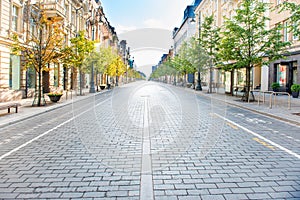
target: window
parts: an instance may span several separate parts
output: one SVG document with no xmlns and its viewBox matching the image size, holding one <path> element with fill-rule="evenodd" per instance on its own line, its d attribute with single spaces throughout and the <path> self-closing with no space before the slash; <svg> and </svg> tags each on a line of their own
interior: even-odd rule
<svg viewBox="0 0 300 200">
<path fill-rule="evenodd" d="M 36 73 L 34 69 L 32 68 L 28 68 L 27 73 L 27 87 L 30 88 L 35 88 L 36 86 Z"/>
<path fill-rule="evenodd" d="M 279 65 L 281 64 L 277 65 L 277 78 L 276 83 L 277 81 L 280 85 L 281 86 L 285 86 L 286 84 L 286 65 Z"/>
<path fill-rule="evenodd" d="M 279 5 L 282 1 L 283 0 L 277 0 L 277 5 Z"/>
<path fill-rule="evenodd" d="M 284 22 L 283 34 L 284 40 L 284 41 L 288 41 L 289 40 L 288 35 L 288 22 Z"/>
<path fill-rule="evenodd" d="M 298 34 L 297 36 L 295 30 L 297 30 L 297 26 L 298 26 L 296 22 L 293 24 L 293 40 L 298 40 L 299 38 Z"/>
<path fill-rule="evenodd" d="M 297 66 L 297 61 L 295 61 L 294 63 L 293 61 L 292 68 L 293 69 L 292 76 L 292 82 L 293 84 L 297 84 L 298 83 L 297 79 L 298 75 Z"/>
<path fill-rule="evenodd" d="M 9 77 L 9 88 L 15 90 L 19 90 L 20 88 L 20 56 L 14 55 L 12 54 L 10 57 Z"/>
<path fill-rule="evenodd" d="M 58 64 L 54 64 L 54 86 L 57 87 L 59 86 L 59 68 Z"/>
<path fill-rule="evenodd" d="M 19 29 L 19 8 L 15 5 L 13 5 L 12 10 L 12 30 L 14 31 L 18 31 Z"/>
</svg>

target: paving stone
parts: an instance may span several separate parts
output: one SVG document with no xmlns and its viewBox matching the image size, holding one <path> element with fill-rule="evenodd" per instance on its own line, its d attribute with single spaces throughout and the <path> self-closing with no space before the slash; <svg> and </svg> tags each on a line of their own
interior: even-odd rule
<svg viewBox="0 0 300 200">
<path fill-rule="evenodd" d="M 295 189 L 291 186 L 277 186 L 275 187 L 271 187 L 277 192 L 282 192 L 295 191 Z"/>
<path fill-rule="evenodd" d="M 277 192 L 275 193 L 267 193 L 273 198 L 291 198 L 292 196 L 290 193 L 286 192 Z"/>
<path fill-rule="evenodd" d="M 201 200 L 201 197 L 197 196 L 179 196 L 178 199 L 181 200 Z"/>
<path fill-rule="evenodd" d="M 294 192 L 289 192 L 293 197 L 298 198 L 300 199 L 300 191 L 299 190 Z"/>
<path fill-rule="evenodd" d="M 128 191 L 108 191 L 106 194 L 106 196 L 111 197 L 124 197 L 128 196 Z"/>
<path fill-rule="evenodd" d="M 232 192 L 233 193 L 240 194 L 251 193 L 255 192 L 250 188 L 230 188 L 230 189 Z"/>
<path fill-rule="evenodd" d="M 250 198 L 248 199 L 268 199 L 271 197 L 266 193 L 258 193 L 254 194 L 248 194 L 246 195 Z"/>
<path fill-rule="evenodd" d="M 196 184 L 196 188 L 199 189 L 206 189 L 213 188 L 217 188 L 216 184 Z"/>
<path fill-rule="evenodd" d="M 218 188 L 236 188 L 239 186 L 235 183 L 218 183 L 216 184 Z"/>
<path fill-rule="evenodd" d="M 278 184 L 274 181 L 268 181 L 264 182 L 257 182 L 258 185 L 262 187 L 269 186 L 278 186 Z"/>
<path fill-rule="evenodd" d="M 45 193 L 41 193 L 39 197 L 40 198 L 46 198 L 50 199 L 55 198 L 59 198 L 62 194 L 63 193 L 49 192 L 51 193 L 46 192 Z"/>
<path fill-rule="evenodd" d="M 181 190 L 177 189 L 179 190 L 165 190 L 166 195 L 169 196 L 176 196 L 174 195 L 179 196 L 187 195 L 187 191 L 185 190 Z"/>
<path fill-rule="evenodd" d="M 105 192 L 85 192 L 83 196 L 83 198 L 98 198 L 105 197 Z"/>
<path fill-rule="evenodd" d="M 202 194 L 201 199 L 206 200 L 225 200 L 225 198 L 221 195 L 203 195 Z"/>
<path fill-rule="evenodd" d="M 242 183 L 237 183 L 238 186 L 242 188 L 246 187 L 250 187 L 253 188 L 254 187 L 258 187 L 259 185 L 255 182 L 244 182 Z"/>
<path fill-rule="evenodd" d="M 158 200 L 178 200 L 178 197 L 176 196 L 155 196 L 155 199 Z"/>
<path fill-rule="evenodd" d="M 193 184 L 175 184 L 175 189 L 180 189 L 178 190 L 183 189 L 196 189 L 195 185 Z"/>
<path fill-rule="evenodd" d="M 243 200 L 250 199 L 245 195 L 247 194 L 224 194 L 225 199 L 228 200 Z"/>
<path fill-rule="evenodd" d="M 210 194 L 214 195 L 217 194 L 224 194 L 233 193 L 227 188 L 219 188 L 221 189 L 217 188 L 219 189 L 209 189 Z"/>
<path fill-rule="evenodd" d="M 198 195 L 199 196 L 200 195 L 209 194 L 209 193 L 208 189 L 198 189 L 194 190 L 187 190 L 188 195 L 197 196 Z"/>
<path fill-rule="evenodd" d="M 20 194 L 18 193 L 10 193 L 0 192 L 0 194 L 1 198 L 6 199 L 16 199 L 16 197 Z"/>
<path fill-rule="evenodd" d="M 263 193 L 267 192 L 267 193 L 271 192 L 275 192 L 273 188 L 271 187 L 254 187 L 252 188 L 255 193 Z"/>
<path fill-rule="evenodd" d="M 39 193 L 20 193 L 17 197 L 17 198 L 26 199 L 33 199 L 38 197 L 39 195 Z"/>
</svg>

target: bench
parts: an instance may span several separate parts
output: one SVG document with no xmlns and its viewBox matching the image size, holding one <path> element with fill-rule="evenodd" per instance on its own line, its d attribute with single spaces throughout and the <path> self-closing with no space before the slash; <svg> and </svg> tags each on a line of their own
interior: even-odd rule
<svg viewBox="0 0 300 200">
<path fill-rule="evenodd" d="M 22 105 L 18 103 L 6 102 L 8 103 L 0 103 L 0 110 L 8 109 L 8 113 L 10 113 L 10 108 L 15 108 L 15 112 L 18 113 L 18 106 Z"/>
</svg>

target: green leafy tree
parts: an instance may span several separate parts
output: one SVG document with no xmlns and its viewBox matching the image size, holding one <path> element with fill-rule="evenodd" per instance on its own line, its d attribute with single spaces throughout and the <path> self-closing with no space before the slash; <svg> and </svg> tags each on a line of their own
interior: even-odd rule
<svg viewBox="0 0 300 200">
<path fill-rule="evenodd" d="M 281 11 L 287 10 L 290 11 L 291 15 L 289 19 L 290 23 L 289 24 L 290 29 L 289 30 L 296 36 L 300 37 L 300 28 L 299 30 L 300 24 L 300 5 L 292 2 L 284 1 L 281 5 Z"/>
<path fill-rule="evenodd" d="M 62 50 L 65 54 L 63 58 L 63 62 L 73 66 L 75 69 L 79 71 L 80 89 L 80 95 L 82 95 L 83 81 L 83 76 L 85 72 L 87 72 L 91 65 L 84 65 L 85 60 L 87 59 L 94 50 L 95 49 L 94 42 L 86 38 L 85 39 L 84 31 L 80 31 L 76 37 L 70 39 L 71 43 L 71 45 L 66 47 Z"/>
<path fill-rule="evenodd" d="M 201 44 L 203 47 L 206 53 L 209 57 L 209 75 L 210 79 L 209 84 L 209 92 L 212 92 L 212 75 L 213 65 L 216 61 L 218 52 L 218 46 L 220 39 L 219 32 L 220 34 L 220 28 L 214 25 L 214 19 L 213 15 L 206 17 L 202 25 L 201 38 Z"/>
<path fill-rule="evenodd" d="M 46 15 L 39 4 L 32 7 L 29 17 L 34 24 L 35 25 L 33 29 L 26 29 L 26 37 L 24 40 L 20 40 L 18 34 L 13 34 L 12 37 L 13 42 L 12 49 L 12 54 L 22 55 L 24 60 L 23 64 L 25 69 L 28 68 L 33 68 L 36 72 L 38 76 L 37 92 L 34 99 L 33 105 L 39 106 L 44 105 L 43 97 L 42 92 L 42 75 L 43 71 L 49 71 L 48 65 L 51 63 L 58 63 L 64 55 L 60 50 L 64 43 L 64 35 L 62 27 L 63 23 L 54 17 L 50 18 L 46 16 Z"/>
<path fill-rule="evenodd" d="M 283 42 L 280 32 L 282 27 L 278 26 L 271 29 L 266 28 L 266 23 L 269 19 L 264 15 L 268 8 L 268 4 L 255 0 L 243 0 L 240 6 L 236 11 L 236 15 L 230 20 L 225 21 L 225 28 L 222 32 L 222 38 L 219 47 L 219 58 L 222 63 L 232 61 L 231 65 L 223 66 L 223 69 L 228 70 L 233 69 L 246 68 L 245 100 L 248 100 L 250 89 L 250 71 L 255 66 L 261 66 L 283 57 L 283 53 L 289 44 L 288 42 Z"/>
<path fill-rule="evenodd" d="M 207 53 L 203 47 L 202 43 L 200 42 L 198 38 L 192 37 L 188 42 L 189 49 L 188 47 L 187 52 L 187 58 L 188 60 L 191 64 L 190 71 L 193 73 L 195 73 L 197 69 L 198 73 L 198 89 L 202 90 L 201 84 L 201 80 L 200 73 L 205 74 L 207 70 L 206 71 L 208 60 L 209 58 Z"/>
</svg>

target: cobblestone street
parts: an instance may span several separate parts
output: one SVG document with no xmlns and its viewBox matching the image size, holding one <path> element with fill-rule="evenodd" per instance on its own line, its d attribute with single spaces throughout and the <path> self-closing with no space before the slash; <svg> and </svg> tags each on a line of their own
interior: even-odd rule
<svg viewBox="0 0 300 200">
<path fill-rule="evenodd" d="M 300 127 L 246 110 L 226 104 L 220 101 L 169 85 L 150 82 L 136 82 L 115 89 L 103 94 L 96 94 L 85 99 L 19 122 L 0 128 L 0 199 L 124 199 L 229 199 L 300 199 Z M 282 133 L 288 137 L 283 138 Z"/>
</svg>

